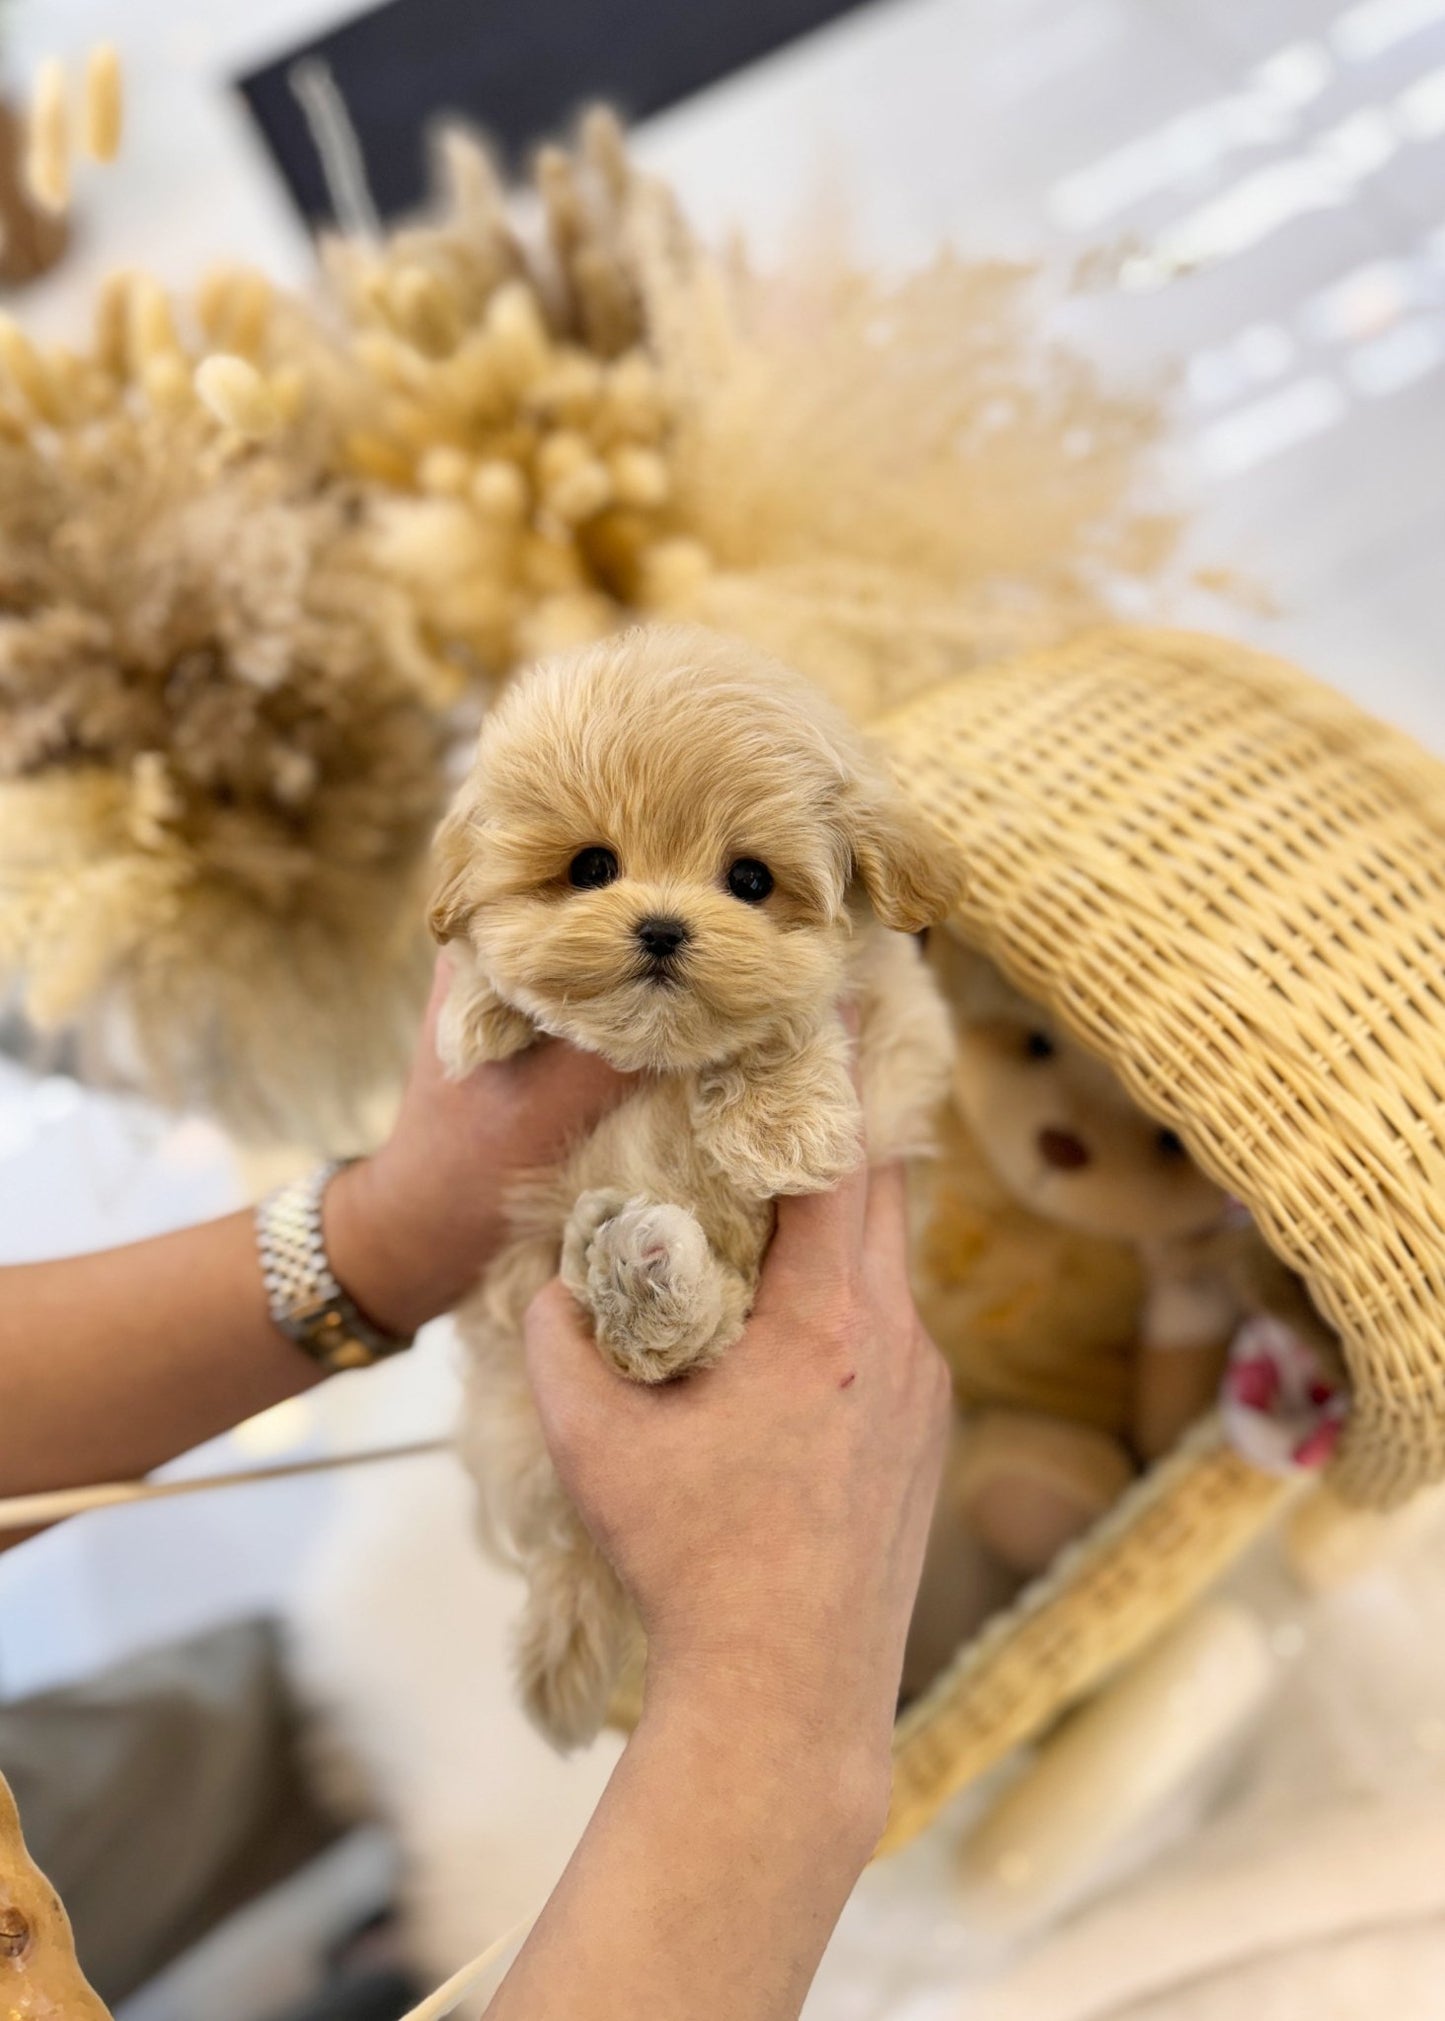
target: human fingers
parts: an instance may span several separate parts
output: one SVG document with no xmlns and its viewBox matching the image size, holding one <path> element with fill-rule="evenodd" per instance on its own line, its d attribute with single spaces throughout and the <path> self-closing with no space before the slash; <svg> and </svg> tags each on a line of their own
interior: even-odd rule
<svg viewBox="0 0 1445 2021">
<path fill-rule="evenodd" d="M 870 1276 L 883 1297 L 910 1299 L 908 1207 L 906 1169 L 901 1161 L 895 1160 L 869 1171 L 862 1253 Z"/>
<path fill-rule="evenodd" d="M 781 1197 L 777 1202 L 775 1230 L 765 1259 L 754 1306 L 755 1313 L 762 1317 L 799 1308 L 807 1316 L 816 1311 L 823 1296 L 834 1297 L 839 1287 L 855 1280 L 860 1266 L 868 1190 L 867 1164 L 861 1163 L 827 1193 Z"/>
<path fill-rule="evenodd" d="M 635 1403 L 639 1391 L 605 1364 L 585 1315 L 560 1279 L 553 1279 L 533 1298 L 524 1315 L 524 1340 L 527 1375 L 551 1450 L 574 1449 L 586 1435 L 599 1435 L 604 1418 Z"/>
<path fill-rule="evenodd" d="M 436 1026 L 451 982 L 451 965 L 446 949 L 441 949 L 435 959 L 428 1001 L 423 1021 L 423 1031 L 427 1041 L 434 1052 Z"/>
<path fill-rule="evenodd" d="M 583 1131 L 624 1099 L 637 1077 L 623 1074 L 598 1056 L 562 1042 L 547 1040 L 507 1063 L 516 1073 L 515 1095 L 531 1114 Z"/>
</svg>

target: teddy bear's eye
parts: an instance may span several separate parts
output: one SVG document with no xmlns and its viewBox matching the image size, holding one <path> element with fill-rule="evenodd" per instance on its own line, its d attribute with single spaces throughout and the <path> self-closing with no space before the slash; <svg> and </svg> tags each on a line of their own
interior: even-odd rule
<svg viewBox="0 0 1445 2021">
<path fill-rule="evenodd" d="M 1041 1030 L 1031 1030 L 1026 1036 L 1024 1044 L 1025 1055 L 1031 1060 L 1044 1061 L 1053 1058 L 1056 1052 L 1055 1043 L 1048 1033 Z"/>
<path fill-rule="evenodd" d="M 611 850 L 601 846 L 593 846 L 580 851 L 572 860 L 568 870 L 569 881 L 573 887 L 588 889 L 605 887 L 615 881 L 619 874 L 618 858 Z"/>
<path fill-rule="evenodd" d="M 1156 1133 L 1155 1142 L 1156 1148 L 1161 1157 L 1172 1162 L 1187 1158 L 1186 1146 L 1176 1132 L 1165 1127 Z"/>
<path fill-rule="evenodd" d="M 743 858 L 737 860 L 730 866 L 727 877 L 728 890 L 736 897 L 746 903 L 758 904 L 767 899 L 774 887 L 774 879 L 768 867 L 757 859 Z"/>
</svg>

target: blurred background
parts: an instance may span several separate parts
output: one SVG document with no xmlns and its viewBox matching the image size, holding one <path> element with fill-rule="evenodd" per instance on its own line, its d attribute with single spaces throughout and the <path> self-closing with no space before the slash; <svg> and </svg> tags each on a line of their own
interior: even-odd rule
<svg viewBox="0 0 1445 2021">
<path fill-rule="evenodd" d="M 499 137 L 516 157 L 598 95 L 635 117 L 639 159 L 666 176 L 709 239 L 740 226 L 760 253 L 783 257 L 798 218 L 825 197 L 869 263 L 902 270 L 947 241 L 970 253 L 1040 258 L 1065 274 L 1103 247 L 1105 283 L 1071 302 L 1064 322 L 1119 385 L 1170 391 L 1170 483 L 1189 514 L 1191 557 L 1251 586 L 1229 627 L 1286 654 L 1445 752 L 1445 484 L 1445 0 L 1253 0 L 875 0 L 873 5 L 715 0 L 704 10 L 608 0 L 398 0 L 363 17 L 335 0 L 13 0 L 0 11 L 0 74 L 21 97 L 38 60 L 109 38 L 120 44 L 129 80 L 128 140 L 119 171 L 88 186 L 65 258 L 8 306 L 59 337 L 82 322 L 101 273 L 133 263 L 179 285 L 222 254 L 305 286 L 328 193 L 314 142 L 317 93 L 340 95 L 378 208 L 405 211 L 420 195 L 426 122 L 453 109 Z M 563 1772 L 520 1724 L 497 1677 L 508 1593 L 469 1558 L 463 1492 L 443 1461 L 412 1460 L 364 1481 L 301 1481 L 85 1520 L 0 1561 L 0 1697 L 11 1701 L 89 1676 L 156 1645 L 255 1616 L 286 1621 L 296 1691 L 336 1703 L 364 1741 L 370 1784 L 348 1808 L 384 1822 L 338 1839 L 321 1863 L 124 2008 L 137 2021 L 205 2011 L 209 2021 L 268 2021 L 315 1998 L 334 1946 L 401 1895 L 422 1969 L 479 1945 L 534 1903 L 601 1784 L 606 1752 Z M 241 1201 L 246 1187 L 220 1131 L 0 1060 L 0 1262 L 58 1255 L 195 1220 Z M 1073 2013 L 1048 1987 L 964 2005 L 960 1991 L 992 1951 L 955 1921 L 923 1855 L 860 1902 L 816 1997 L 818 2016 Z M 411 1365 L 328 1386 L 182 1463 L 201 1470 L 446 1430 L 451 1407 L 449 1343 L 440 1327 Z M 1324 1721 L 1359 1791 L 1440 1751 L 1427 1665 L 1403 1679 L 1380 1652 L 1410 1648 L 1403 1588 L 1338 1623 L 1339 1649 L 1379 1653 Z"/>
</svg>

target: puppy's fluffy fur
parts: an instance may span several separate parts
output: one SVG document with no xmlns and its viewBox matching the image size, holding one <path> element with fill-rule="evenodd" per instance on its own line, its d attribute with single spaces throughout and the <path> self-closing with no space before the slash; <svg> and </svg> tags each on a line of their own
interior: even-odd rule
<svg viewBox="0 0 1445 2021">
<path fill-rule="evenodd" d="M 563 1162 L 526 1186 L 514 1206 L 513 1237 L 459 1317 L 471 1364 L 464 1444 L 482 1490 L 485 1532 L 529 1581 L 517 1655 L 525 1702 L 559 1745 L 590 1739 L 603 1719 L 632 1628 L 624 1599 L 553 1474 L 525 1379 L 520 1326 L 528 1301 L 557 1270 L 593 1320 L 600 1350 L 629 1378 L 657 1383 L 710 1363 L 738 1336 L 750 1305 L 777 1195 L 825 1189 L 858 1161 L 861 1123 L 838 1006 L 846 995 L 859 1003 L 861 1092 L 870 1155 L 881 1160 L 925 1149 L 951 1057 L 948 1021 L 910 934 L 948 913 L 960 881 L 944 844 L 909 811 L 839 714 L 798 679 L 745 646 L 691 630 L 664 628 L 614 639 L 541 668 L 510 691 L 485 724 L 474 769 L 437 840 L 442 873 L 432 926 L 453 949 L 454 979 L 439 1033 L 444 1065 L 457 1076 L 552 1033 L 650 1077 Z M 572 867 L 582 852 L 609 851 L 613 881 L 578 889 Z M 649 956 L 638 929 L 650 920 L 686 937 L 659 962 Z M 733 894 L 728 873 L 740 860 L 751 866 L 750 898 Z M 773 882 L 759 900 L 757 864 Z"/>
</svg>

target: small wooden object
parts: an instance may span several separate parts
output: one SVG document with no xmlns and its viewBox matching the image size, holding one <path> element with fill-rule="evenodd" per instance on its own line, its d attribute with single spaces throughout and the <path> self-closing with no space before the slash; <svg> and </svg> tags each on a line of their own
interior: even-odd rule
<svg viewBox="0 0 1445 2021">
<path fill-rule="evenodd" d="M 25 182 L 24 163 L 26 140 L 25 122 L 8 106 L 0 102 L 0 286 L 18 286 L 39 277 L 55 265 L 63 255 L 69 239 L 69 226 L 65 217 L 48 212 L 35 202 Z"/>
<path fill-rule="evenodd" d="M 31 1860 L 23 1838 L 18 1811 L 7 1783 L 0 1775 L 0 2021 L 111 2021 L 110 2013 L 87 1982 L 77 1962 L 70 1922 L 58 1895 Z"/>
</svg>

